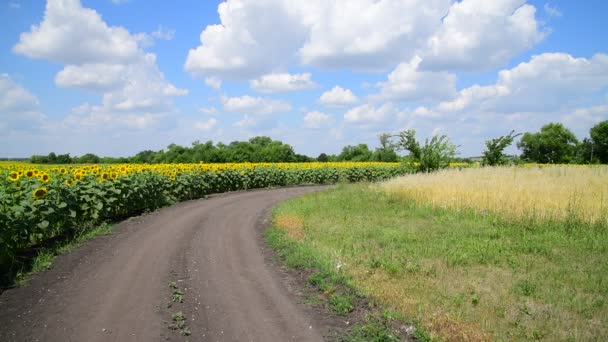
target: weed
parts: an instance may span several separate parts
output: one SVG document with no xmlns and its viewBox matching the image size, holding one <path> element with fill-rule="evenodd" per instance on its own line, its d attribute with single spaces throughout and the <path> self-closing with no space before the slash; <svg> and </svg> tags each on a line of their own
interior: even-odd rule
<svg viewBox="0 0 608 342">
<path fill-rule="evenodd" d="M 353 298 L 349 295 L 334 294 L 329 297 L 329 301 L 331 309 L 339 315 L 346 315 L 351 312 L 355 309 Z"/>
<path fill-rule="evenodd" d="M 172 297 L 172 301 L 176 303 L 183 303 L 184 301 L 184 293 L 178 289 L 177 289 L 173 291 Z"/>
</svg>

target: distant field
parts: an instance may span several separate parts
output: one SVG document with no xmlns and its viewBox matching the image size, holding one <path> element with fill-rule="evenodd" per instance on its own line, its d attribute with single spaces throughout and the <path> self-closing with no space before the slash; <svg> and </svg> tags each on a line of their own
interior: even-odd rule
<svg viewBox="0 0 608 342">
<path fill-rule="evenodd" d="M 608 341 L 608 223 L 606 219 L 608 196 L 608 167 L 554 166 L 550 167 L 465 169 L 400 177 L 378 185 L 347 185 L 282 203 L 274 212 L 274 231 L 291 244 L 283 253 L 295 260 L 300 255 L 315 256 L 321 265 L 340 265 L 340 272 L 350 277 L 355 287 L 372 298 L 393 308 L 419 325 L 432 338 L 461 341 L 526 341 L 535 340 L 558 341 Z"/>
</svg>

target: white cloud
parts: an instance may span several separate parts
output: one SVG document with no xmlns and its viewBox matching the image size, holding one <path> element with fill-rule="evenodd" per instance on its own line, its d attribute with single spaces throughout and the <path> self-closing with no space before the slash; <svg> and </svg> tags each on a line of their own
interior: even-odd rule
<svg viewBox="0 0 608 342">
<path fill-rule="evenodd" d="M 408 63 L 401 63 L 389 74 L 386 82 L 381 82 L 376 85 L 380 89 L 380 93 L 372 95 L 371 98 L 375 100 L 421 101 L 438 101 L 453 98 L 456 94 L 456 76 L 445 72 L 436 72 L 422 71 L 418 70 L 419 66 L 422 61 L 420 57 L 416 56 Z"/>
<path fill-rule="evenodd" d="M 213 116 L 218 114 L 218 112 L 216 108 L 214 107 L 203 107 L 199 109 L 199 112 L 203 114 Z"/>
<path fill-rule="evenodd" d="M 302 44 L 305 38 L 305 29 L 301 23 L 301 18 L 299 13 L 288 6 L 295 4 L 285 1 L 235 1 L 231 0 L 221 3 L 218 7 L 221 23 L 217 25 L 208 25 L 202 32 L 200 36 L 201 45 L 189 51 L 184 69 L 196 77 L 211 77 L 249 79 L 269 72 L 282 65 L 286 66 L 293 58 L 294 51 Z"/>
<path fill-rule="evenodd" d="M 156 31 L 154 31 L 150 34 L 153 38 L 168 41 L 173 40 L 175 36 L 175 29 L 166 28 L 161 25 L 159 25 Z"/>
<path fill-rule="evenodd" d="M 608 87 L 608 55 L 598 54 L 590 58 L 576 58 L 564 53 L 545 53 L 540 55 L 533 56 L 529 62 L 522 63 L 511 69 L 500 71 L 498 80 L 494 85 L 486 86 L 475 85 L 461 90 L 459 96 L 452 101 L 444 102 L 437 106 L 439 110 L 445 112 L 453 112 L 465 110 L 481 111 L 508 112 L 549 112 L 580 105 Z"/>
<path fill-rule="evenodd" d="M 256 120 L 248 115 L 246 113 L 241 120 L 237 121 L 234 125 L 235 127 L 244 128 L 249 128 L 253 127 L 257 125 L 257 120 Z"/>
<path fill-rule="evenodd" d="M 250 87 L 254 90 L 263 93 L 270 93 L 294 91 L 311 89 L 317 87 L 317 84 L 312 81 L 310 73 L 295 74 L 283 73 L 274 73 L 270 74 L 264 75 L 259 78 L 250 81 Z"/>
<path fill-rule="evenodd" d="M 205 121 L 198 121 L 194 123 L 194 127 L 199 130 L 204 131 L 209 131 L 215 127 L 217 123 L 217 121 L 215 118 L 211 118 Z"/>
<path fill-rule="evenodd" d="M 36 128 L 42 124 L 45 117 L 40 111 L 38 99 L 32 94 L 24 88 L 12 80 L 8 74 L 0 74 L 0 128 L 5 130 L 12 129 L 27 129 Z"/>
<path fill-rule="evenodd" d="M 21 33 L 19 42 L 13 48 L 14 52 L 31 58 L 44 59 L 65 64 L 102 63 L 123 63 L 135 60 L 140 54 L 137 41 L 127 30 L 121 27 L 109 27 L 95 10 L 82 7 L 79 0 L 48 0 L 43 20 L 39 25 L 33 25 L 30 32 Z"/>
<path fill-rule="evenodd" d="M 370 104 L 365 104 L 351 109 L 344 114 L 344 121 L 350 124 L 365 125 L 386 123 L 390 119 L 397 115 L 397 109 L 392 103 L 387 103 L 377 108 Z"/>
<path fill-rule="evenodd" d="M 206 85 L 216 90 L 221 88 L 222 82 L 219 78 L 215 77 L 206 77 L 204 81 Z"/>
<path fill-rule="evenodd" d="M 330 124 L 334 120 L 331 116 L 321 112 L 317 111 L 312 111 L 307 113 L 304 117 L 304 127 L 309 128 L 317 129 L 323 126 Z"/>
<path fill-rule="evenodd" d="M 55 76 L 55 82 L 58 86 L 66 88 L 76 88 L 99 92 L 103 92 L 108 90 L 117 88 L 123 81 L 123 74 L 128 66 L 121 64 L 99 64 L 68 65 Z"/>
<path fill-rule="evenodd" d="M 306 43 L 297 51 L 303 63 L 330 68 L 350 68 L 368 70 L 382 70 L 397 63 L 404 58 L 408 59 L 426 37 L 430 36 L 440 24 L 440 18 L 446 14 L 450 4 L 449 0 L 414 0 L 410 1 L 388 0 L 377 1 L 373 0 L 333 1 L 320 1 L 301 6 L 300 10 L 304 22 L 309 31 Z"/>
<path fill-rule="evenodd" d="M 288 102 L 281 100 L 276 100 L 259 97 L 254 97 L 247 95 L 239 97 L 222 97 L 222 102 L 225 110 L 231 112 L 237 112 L 258 115 L 262 116 L 277 113 L 291 111 L 291 106 Z"/>
<path fill-rule="evenodd" d="M 13 9 L 17 9 L 21 8 L 21 4 L 16 2 L 10 2 L 9 1 L 8 6 Z"/>
<path fill-rule="evenodd" d="M 319 99 L 319 103 L 326 106 L 333 107 L 341 107 L 353 104 L 358 102 L 358 98 L 354 95 L 350 89 L 346 89 L 339 86 L 335 86 L 331 90 L 324 92 Z"/>
<path fill-rule="evenodd" d="M 549 3 L 545 3 L 543 9 L 544 7 L 545 14 L 546 12 L 549 17 L 553 17 L 558 18 L 562 16 L 562 12 L 556 7 L 555 6 L 551 6 Z"/>
<path fill-rule="evenodd" d="M 200 36 L 200 45 L 190 50 L 185 63 L 185 70 L 195 77 L 210 77 L 248 79 L 285 69 L 294 64 L 307 65 L 329 69 L 347 69 L 371 71 L 383 71 L 418 54 L 423 58 L 425 68 L 442 69 L 464 68 L 476 71 L 499 66 L 541 40 L 544 36 L 535 17 L 536 8 L 522 0 L 465 0 L 457 2 L 452 0 L 355 0 L 347 1 L 229 0 L 218 5 L 221 24 L 206 26 Z"/>
<path fill-rule="evenodd" d="M 109 27 L 93 9 L 83 8 L 78 0 L 48 0 L 42 23 L 32 26 L 31 32 L 21 33 L 19 42 L 12 49 L 17 53 L 33 58 L 40 58 L 62 63 L 67 65 L 55 77 L 56 84 L 61 87 L 72 88 L 95 92 L 103 96 L 101 105 L 85 104 L 75 109 L 70 118 L 71 122 L 81 122 L 87 126 L 93 123 L 106 124 L 110 122 L 122 123 L 130 127 L 140 128 L 152 125 L 167 113 L 173 110 L 173 97 L 186 95 L 188 90 L 179 89 L 167 81 L 158 68 L 155 54 L 145 52 L 138 46 L 141 36 L 131 34 L 123 27 Z"/>
<path fill-rule="evenodd" d="M 535 15 L 535 7 L 525 3 L 527 0 L 464 0 L 455 3 L 450 7 L 449 14 L 444 18 L 441 29 L 428 40 L 427 47 L 424 51 L 422 67 L 445 70 L 447 69 L 485 70 L 505 64 L 508 60 L 542 40 L 544 33 L 539 31 Z"/>
</svg>

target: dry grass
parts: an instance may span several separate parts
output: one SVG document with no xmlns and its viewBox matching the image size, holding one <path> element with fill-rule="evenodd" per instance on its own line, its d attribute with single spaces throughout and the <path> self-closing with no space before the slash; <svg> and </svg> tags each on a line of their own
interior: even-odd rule
<svg viewBox="0 0 608 342">
<path fill-rule="evenodd" d="M 561 166 L 527 167 L 505 167 L 456 170 L 452 169 L 430 174 L 415 174 L 397 178 L 383 183 L 380 187 L 385 191 L 411 198 L 422 203 L 428 203 L 438 207 L 460 209 L 472 209 L 482 211 L 489 211 L 515 218 L 554 219 L 563 220 L 572 215 L 587 223 L 607 222 L 608 218 L 608 166 L 589 167 L 560 165 Z"/>
<path fill-rule="evenodd" d="M 292 238 L 296 240 L 301 240 L 304 236 L 304 222 L 302 218 L 298 216 L 288 215 L 283 215 L 275 217 L 275 224 L 278 228 L 283 230 Z"/>
</svg>

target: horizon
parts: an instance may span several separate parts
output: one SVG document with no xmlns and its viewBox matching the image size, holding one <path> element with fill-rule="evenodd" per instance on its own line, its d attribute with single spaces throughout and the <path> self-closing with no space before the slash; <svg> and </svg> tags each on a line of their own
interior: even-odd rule
<svg viewBox="0 0 608 342">
<path fill-rule="evenodd" d="M 160 151 L 172 143 L 186 147 L 196 140 L 228 143 L 265 135 L 291 145 L 296 153 L 314 157 L 321 153 L 337 154 L 347 145 L 367 144 L 372 149 L 378 146 L 379 133 L 416 129 L 420 141 L 435 134 L 448 136 L 459 147 L 460 156 L 481 156 L 485 141 L 511 132 L 538 132 L 542 126 L 552 122 L 562 123 L 582 141 L 593 125 L 608 118 L 608 37 L 608 23 L 603 19 L 608 3 L 597 0 L 584 2 L 505 0 L 488 2 L 481 0 L 381 0 L 288 2 L 283 0 L 169 3 L 157 1 L 125 0 L 50 0 L 46 2 L 8 1 L 0 5 L 0 18 L 6 27 L 0 41 L 0 96 L 0 156 L 4 158 L 27 158 L 52 152 L 76 156 L 91 153 L 101 156 L 127 157 L 144 150 Z M 520 154 L 514 144 L 505 153 Z"/>
</svg>

